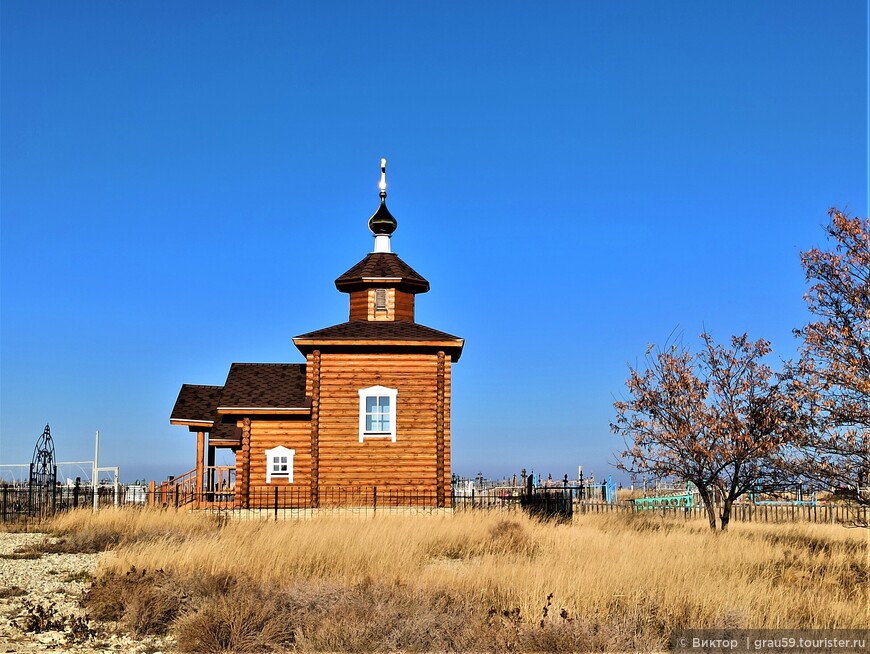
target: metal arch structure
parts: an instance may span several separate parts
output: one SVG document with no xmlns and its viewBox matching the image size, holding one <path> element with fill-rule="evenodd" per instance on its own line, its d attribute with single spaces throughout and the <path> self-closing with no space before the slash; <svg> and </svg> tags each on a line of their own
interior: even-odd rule
<svg viewBox="0 0 870 654">
<path fill-rule="evenodd" d="M 35 445 L 33 457 L 30 467 L 29 492 L 29 501 L 32 514 L 41 514 L 53 512 L 56 492 L 57 466 L 55 460 L 55 451 L 49 425 L 46 425 L 42 434 Z"/>
</svg>

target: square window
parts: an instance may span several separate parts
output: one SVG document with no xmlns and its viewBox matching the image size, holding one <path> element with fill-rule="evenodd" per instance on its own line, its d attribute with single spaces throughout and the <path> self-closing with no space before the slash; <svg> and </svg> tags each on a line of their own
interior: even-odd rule
<svg viewBox="0 0 870 654">
<path fill-rule="evenodd" d="M 366 396 L 366 402 L 365 431 L 368 433 L 390 433 L 390 396 Z"/>
</svg>

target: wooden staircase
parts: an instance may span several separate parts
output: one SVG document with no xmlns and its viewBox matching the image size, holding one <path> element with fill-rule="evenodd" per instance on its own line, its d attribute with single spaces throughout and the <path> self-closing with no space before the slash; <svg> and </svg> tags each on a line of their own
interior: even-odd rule
<svg viewBox="0 0 870 654">
<path fill-rule="evenodd" d="M 228 504 L 233 504 L 235 500 L 235 466 L 208 466 L 204 468 L 204 483 L 199 484 L 197 478 L 197 469 L 193 469 L 159 484 L 154 484 L 149 499 L 152 505 L 164 507 L 187 508 L 197 508 L 202 505 L 210 505 L 215 503 Z"/>
</svg>

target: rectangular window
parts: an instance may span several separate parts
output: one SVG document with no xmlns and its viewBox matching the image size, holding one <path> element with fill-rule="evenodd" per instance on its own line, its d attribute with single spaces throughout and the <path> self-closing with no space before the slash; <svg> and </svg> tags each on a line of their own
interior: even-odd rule
<svg viewBox="0 0 870 654">
<path fill-rule="evenodd" d="M 397 389 L 389 389 L 380 385 L 358 390 L 360 399 L 359 418 L 359 442 L 363 443 L 366 438 L 390 438 L 394 443 L 396 440 L 396 407 Z"/>
<path fill-rule="evenodd" d="M 367 433 L 390 432 L 390 397 L 386 396 L 366 396 L 366 423 L 365 430 Z"/>
</svg>

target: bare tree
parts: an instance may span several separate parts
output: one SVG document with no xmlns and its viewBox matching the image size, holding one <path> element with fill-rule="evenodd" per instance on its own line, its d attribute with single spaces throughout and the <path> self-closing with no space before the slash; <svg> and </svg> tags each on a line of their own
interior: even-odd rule
<svg viewBox="0 0 870 654">
<path fill-rule="evenodd" d="M 771 352 L 770 343 L 762 339 L 751 343 L 746 334 L 732 337 L 730 348 L 717 345 L 708 334 L 703 333 L 704 349 L 697 355 L 674 345 L 664 351 L 648 349 L 644 371 L 631 368 L 627 384 L 629 399 L 613 403 L 618 414 L 610 429 L 624 439 L 625 447 L 618 466 L 629 473 L 678 478 L 692 482 L 697 488 L 705 508 L 711 530 L 717 527 L 716 498 L 721 499 L 720 528 L 727 529 L 734 501 L 752 489 L 769 484 L 773 473 L 772 456 L 783 446 L 800 438 L 805 422 L 788 380 L 777 375 L 761 360 Z"/>
</svg>

